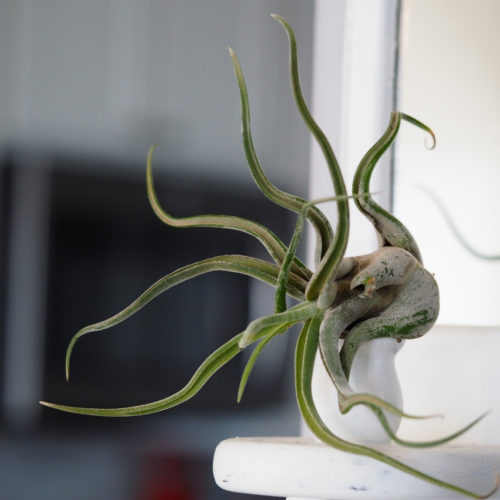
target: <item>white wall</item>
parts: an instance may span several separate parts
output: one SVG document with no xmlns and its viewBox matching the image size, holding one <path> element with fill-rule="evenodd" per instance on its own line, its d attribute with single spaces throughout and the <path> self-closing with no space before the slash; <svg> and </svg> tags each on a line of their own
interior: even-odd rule
<svg viewBox="0 0 500 500">
<path fill-rule="evenodd" d="M 490 255 L 500 253 L 500 198 L 498 194 L 499 169 L 498 140 L 500 133 L 500 60 L 498 56 L 500 45 L 500 3 L 495 0 L 409 0 L 407 4 L 406 45 L 403 61 L 401 110 L 423 121 L 433 129 L 437 136 L 437 148 L 430 152 L 424 148 L 424 132 L 404 124 L 399 139 L 396 184 L 396 214 L 412 232 L 418 242 L 427 268 L 436 274 L 441 293 L 441 311 L 438 322 L 442 324 L 484 325 L 500 325 L 500 286 L 500 262 L 481 261 L 467 253 L 453 236 L 436 206 L 417 186 L 424 185 L 433 190 L 447 207 L 465 237 L 477 250 Z"/>
</svg>

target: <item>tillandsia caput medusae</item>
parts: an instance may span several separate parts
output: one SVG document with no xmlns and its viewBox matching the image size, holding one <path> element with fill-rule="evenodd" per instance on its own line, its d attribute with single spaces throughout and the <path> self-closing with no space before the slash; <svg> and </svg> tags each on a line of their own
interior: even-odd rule
<svg viewBox="0 0 500 500">
<path fill-rule="evenodd" d="M 154 190 L 151 162 L 154 147 L 150 150 L 147 165 L 147 187 L 149 199 L 156 214 L 166 224 L 177 227 L 215 227 L 243 231 L 255 237 L 265 246 L 275 263 L 238 255 L 227 255 L 209 259 L 186 266 L 159 280 L 127 308 L 109 319 L 82 329 L 72 339 L 66 355 L 66 376 L 69 377 L 70 356 L 77 340 L 85 334 L 110 328 L 128 318 L 161 293 L 182 282 L 207 272 L 222 271 L 241 273 L 261 280 L 276 288 L 274 314 L 252 321 L 244 331 L 222 346 L 206 359 L 186 386 L 174 395 L 153 403 L 117 409 L 100 409 L 71 407 L 42 402 L 46 406 L 74 413 L 103 416 L 134 416 L 158 412 L 180 404 L 195 395 L 214 372 L 252 343 L 260 341 L 250 357 L 243 373 L 238 396 L 239 401 L 255 361 L 268 342 L 297 323 L 304 323 L 296 348 L 295 369 L 297 399 L 301 413 L 312 432 L 323 442 L 340 450 L 373 458 L 428 482 L 474 498 L 486 498 L 498 489 L 498 476 L 494 490 L 483 496 L 434 478 L 374 449 L 340 439 L 329 430 L 321 419 L 315 406 L 311 389 L 313 366 L 318 348 L 338 393 L 340 411 L 345 414 L 355 405 L 364 404 L 372 410 L 389 436 L 398 444 L 416 447 L 430 447 L 445 443 L 465 432 L 480 419 L 450 436 L 431 442 L 409 442 L 399 439 L 388 424 L 384 410 L 407 418 L 417 418 L 372 395 L 355 393 L 349 384 L 349 373 L 357 350 L 362 343 L 377 338 L 415 339 L 427 333 L 436 321 L 439 310 L 439 291 L 433 276 L 424 268 L 417 244 L 405 226 L 373 200 L 370 191 L 370 178 L 379 159 L 395 140 L 402 119 L 428 132 L 436 143 L 433 132 L 422 123 L 400 112 L 392 112 L 387 130 L 361 160 L 354 178 L 352 195 L 348 196 L 340 169 L 329 142 L 310 114 L 301 91 L 295 36 L 289 24 L 281 17 L 273 15 L 287 31 L 290 47 L 290 75 L 293 96 L 302 118 L 321 148 L 332 178 L 335 197 L 310 202 L 277 189 L 267 178 L 258 160 L 252 141 L 248 96 L 245 82 L 236 54 L 229 48 L 240 91 L 243 145 L 251 173 L 262 192 L 274 202 L 299 214 L 295 231 L 288 247 L 268 229 L 252 221 L 230 216 L 210 215 L 176 218 L 165 212 L 159 204 Z M 370 255 L 344 258 L 349 234 L 349 198 L 353 198 L 357 208 L 374 224 L 382 246 Z M 316 271 L 311 271 L 295 256 L 306 218 L 312 225 L 316 234 Z M 335 200 L 338 211 L 336 232 L 316 204 Z M 301 302 L 287 310 L 286 294 Z M 346 337 L 339 351 L 340 336 Z"/>
</svg>

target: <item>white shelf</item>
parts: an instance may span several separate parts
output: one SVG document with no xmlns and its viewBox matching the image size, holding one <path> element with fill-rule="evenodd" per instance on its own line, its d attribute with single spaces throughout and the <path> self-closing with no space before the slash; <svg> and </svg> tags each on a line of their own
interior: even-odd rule
<svg viewBox="0 0 500 500">
<path fill-rule="evenodd" d="M 442 499 L 457 499 L 460 495 L 427 483 L 370 458 L 342 452 L 309 438 L 270 437 L 266 438 L 236 438 L 223 441 L 217 447 L 214 458 L 214 476 L 218 485 L 227 491 L 301 499 L 384 499 L 388 500 L 437 498 Z M 452 445 L 428 449 L 412 449 L 389 445 L 373 447 L 403 462 L 438 478 L 483 495 L 493 488 L 495 481 L 493 470 L 500 470 L 500 446 Z M 499 491 L 491 498 L 500 498 Z"/>
</svg>

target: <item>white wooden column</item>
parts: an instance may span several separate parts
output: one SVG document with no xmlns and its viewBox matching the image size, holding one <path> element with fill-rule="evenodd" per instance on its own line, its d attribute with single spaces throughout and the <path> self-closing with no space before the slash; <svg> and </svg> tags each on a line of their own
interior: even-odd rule
<svg viewBox="0 0 500 500">
<path fill-rule="evenodd" d="M 396 30 L 397 0 L 316 0 L 312 112 L 331 142 L 343 172 L 348 192 L 352 192 L 352 179 L 359 161 L 368 150 L 381 136 L 388 124 L 393 100 L 394 62 Z M 358 255 L 371 252 L 377 248 L 377 239 L 372 226 L 351 203 L 351 223 L 350 238 L 347 255 Z M 333 195 L 333 186 L 320 150 L 313 139 L 311 150 L 310 173 L 310 199 Z M 372 178 L 372 191 L 381 191 L 376 200 L 388 208 L 390 197 L 390 163 L 388 154 L 381 161 Z M 336 208 L 333 204 L 320 206 L 334 225 L 336 220 Z M 313 265 L 312 261 L 314 242 L 312 237 L 309 242 L 309 264 Z"/>
<path fill-rule="evenodd" d="M 312 98 L 311 110 L 315 119 L 329 139 L 338 159 L 341 146 L 342 113 L 343 69 L 345 42 L 345 25 L 347 5 L 347 0 L 316 0 L 314 32 Z M 316 199 L 333 195 L 333 187 L 325 161 L 320 149 L 315 140 L 311 138 L 309 190 L 309 199 Z M 308 244 L 308 266 L 314 269 L 314 256 L 315 236 L 310 230 Z M 330 203 L 319 206 L 334 225 L 336 220 L 336 207 Z"/>
</svg>

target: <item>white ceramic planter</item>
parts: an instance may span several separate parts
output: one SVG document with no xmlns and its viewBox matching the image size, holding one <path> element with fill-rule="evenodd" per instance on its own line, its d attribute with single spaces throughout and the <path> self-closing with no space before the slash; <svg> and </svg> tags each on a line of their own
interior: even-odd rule
<svg viewBox="0 0 500 500">
<path fill-rule="evenodd" d="M 371 410 L 363 405 L 359 405 L 353 408 L 346 414 L 342 415 L 339 410 L 337 392 L 318 353 L 315 363 L 313 377 L 313 396 L 321 418 L 334 434 L 351 442 L 386 444 L 390 443 L 390 439 Z M 398 342 L 391 338 L 383 338 L 373 340 L 362 345 L 356 355 L 351 370 L 350 385 L 357 393 L 368 393 L 379 397 L 403 410 L 403 396 L 395 366 L 395 359 L 397 354 L 403 346 L 405 341 Z M 392 414 L 385 413 L 393 431 L 397 432 L 402 418 Z M 309 434 L 305 429 L 304 434 Z"/>
</svg>

